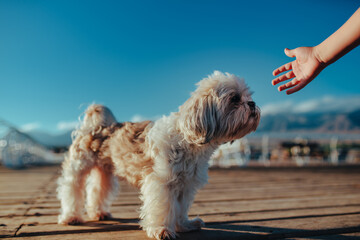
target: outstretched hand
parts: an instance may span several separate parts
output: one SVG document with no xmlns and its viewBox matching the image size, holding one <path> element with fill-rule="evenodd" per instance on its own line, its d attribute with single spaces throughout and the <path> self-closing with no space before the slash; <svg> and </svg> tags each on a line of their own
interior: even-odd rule
<svg viewBox="0 0 360 240">
<path fill-rule="evenodd" d="M 273 75 L 276 76 L 283 72 L 290 71 L 272 80 L 272 84 L 275 85 L 281 82 L 292 79 L 292 80 L 284 84 L 279 86 L 277 90 L 282 91 L 288 89 L 285 93 L 290 94 L 295 93 L 303 88 L 309 83 L 326 67 L 317 54 L 315 47 L 301 47 L 291 50 L 285 48 L 285 54 L 289 57 L 296 57 L 296 60 L 288 63 L 280 67 L 273 71 Z"/>
</svg>

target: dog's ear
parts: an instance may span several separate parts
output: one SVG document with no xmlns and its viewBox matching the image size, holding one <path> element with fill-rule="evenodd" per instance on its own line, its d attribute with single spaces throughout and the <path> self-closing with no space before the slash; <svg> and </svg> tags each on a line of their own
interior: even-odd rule
<svg viewBox="0 0 360 240">
<path fill-rule="evenodd" d="M 199 94 L 195 93 L 192 97 L 185 102 L 180 108 L 179 125 L 180 130 L 184 136 L 185 140 L 191 143 L 199 145 L 205 144 L 210 142 L 215 135 L 218 115 L 216 104 L 214 100 L 214 97 L 210 95 L 206 96 L 196 96 Z"/>
</svg>

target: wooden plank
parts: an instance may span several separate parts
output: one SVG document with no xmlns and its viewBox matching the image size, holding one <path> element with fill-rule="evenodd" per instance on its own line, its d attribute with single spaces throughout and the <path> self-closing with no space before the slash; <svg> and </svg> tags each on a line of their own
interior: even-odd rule
<svg viewBox="0 0 360 240">
<path fill-rule="evenodd" d="M 17 220 L 8 218 L 6 219 L 2 218 L 4 219 L 0 219 L 0 238 L 9 237 L 13 237 L 15 234 L 17 230 L 22 223 L 23 219 L 19 219 Z"/>
<path fill-rule="evenodd" d="M 335 239 L 353 239 L 360 236 L 360 177 L 359 168 L 343 168 L 279 169 L 247 169 L 211 170 L 209 174 L 210 178 L 209 184 L 198 194 L 190 211 L 192 218 L 199 215 L 207 224 L 206 228 L 199 232 L 180 234 L 180 239 L 269 239 L 273 238 L 288 239 L 304 239 L 308 238 Z M 72 226 L 64 226 L 56 224 L 59 210 L 59 203 L 55 196 L 56 182 L 59 175 L 59 167 L 32 169 L 28 171 L 13 171 L 0 168 L 0 179 L 7 179 L 6 184 L 0 181 L 0 236 L 12 236 L 16 235 L 15 239 L 123 239 L 145 239 L 146 235 L 138 227 L 138 209 L 141 203 L 138 198 L 138 191 L 122 182 L 121 185 L 122 191 L 114 203 L 113 212 L 114 219 L 110 221 L 88 222 L 84 225 Z M 21 202 L 20 198 L 23 190 L 26 201 Z M 7 184 L 10 179 L 12 183 Z"/>
<path fill-rule="evenodd" d="M 257 224 L 260 222 L 268 222 L 288 220 L 296 220 L 299 224 L 299 220 L 304 221 L 308 221 L 308 219 L 321 218 L 336 217 L 345 216 L 360 215 L 359 207 L 346 206 L 344 207 L 323 208 L 315 209 L 305 209 L 295 210 L 279 211 L 257 212 L 249 213 L 229 214 L 209 215 L 201 216 L 206 223 L 207 227 L 211 227 L 212 225 L 225 224 Z M 52 231 L 60 231 L 71 230 L 75 226 L 66 227 L 68 226 L 56 225 L 56 216 L 44 216 L 40 215 L 29 218 L 23 224 L 31 224 L 30 232 L 41 232 L 42 227 L 48 229 L 46 230 L 52 229 Z M 135 223 L 138 221 L 136 211 L 135 214 L 135 218 L 119 218 L 114 221 L 106 221 L 106 226 L 110 226 L 125 223 Z M 86 224 L 86 228 L 97 229 L 99 226 L 104 227 L 104 222 L 92 222 Z M 24 231 L 23 227 L 20 233 Z M 331 219 L 335 222 L 334 218 Z"/>
<path fill-rule="evenodd" d="M 262 222 L 250 223 L 245 222 L 237 223 L 237 221 L 229 222 L 218 224 L 209 224 L 200 232 L 196 234 L 206 239 L 216 239 L 218 234 L 231 238 L 242 236 L 242 239 L 250 239 L 273 238 L 278 237 L 282 238 L 287 237 L 295 237 L 318 236 L 330 234 L 341 234 L 356 231 L 360 231 L 360 227 L 356 224 L 360 219 L 360 214 L 355 215 L 347 215 L 323 217 L 322 218 L 316 217 L 302 221 L 296 222 L 291 219 L 281 220 L 275 220 Z M 138 224 L 128 223 L 123 223 L 111 222 L 107 224 L 90 223 L 79 226 L 40 225 L 34 226 L 24 225 L 19 231 L 18 236 L 50 236 L 55 237 L 70 234 L 84 234 L 106 232 L 104 236 L 109 237 L 109 232 L 118 232 L 123 237 L 127 236 L 127 231 L 132 230 L 139 230 Z M 179 234 L 184 238 L 190 237 L 189 234 Z M 343 223 L 342 227 L 338 227 L 339 222 Z M 212 235 L 216 230 L 216 236 Z M 143 235 L 139 231 L 138 235 Z M 194 234 L 190 233 L 191 237 Z"/>
</svg>

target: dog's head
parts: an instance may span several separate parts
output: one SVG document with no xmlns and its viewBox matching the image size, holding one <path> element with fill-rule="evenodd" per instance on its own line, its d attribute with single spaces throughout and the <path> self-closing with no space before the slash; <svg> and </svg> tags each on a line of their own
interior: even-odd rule
<svg viewBox="0 0 360 240">
<path fill-rule="evenodd" d="M 197 84 L 198 88 L 193 92 L 191 97 L 180 107 L 179 112 L 180 115 L 178 124 L 180 130 L 183 134 L 186 141 L 195 144 L 206 144 L 211 142 L 222 143 L 235 140 L 240 138 L 251 132 L 256 130 L 260 120 L 260 111 L 251 97 L 251 93 L 244 82 L 234 75 L 227 73 L 224 74 L 216 70 L 213 74 L 202 80 Z"/>
</svg>

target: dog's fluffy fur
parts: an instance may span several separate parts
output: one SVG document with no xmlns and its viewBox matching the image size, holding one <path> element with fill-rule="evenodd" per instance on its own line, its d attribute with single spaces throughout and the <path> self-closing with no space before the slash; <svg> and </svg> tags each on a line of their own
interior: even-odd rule
<svg viewBox="0 0 360 240">
<path fill-rule="evenodd" d="M 59 224 L 74 224 L 83 222 L 83 210 L 86 197 L 86 208 L 89 218 L 94 220 L 105 219 L 111 217 L 109 210 L 112 201 L 118 189 L 117 179 L 125 180 L 140 189 L 143 203 L 141 207 L 140 224 L 149 237 L 162 238 L 174 238 L 177 232 L 184 232 L 200 229 L 204 224 L 200 218 L 188 220 L 188 211 L 193 201 L 197 190 L 207 183 L 208 160 L 216 148 L 223 143 L 238 139 L 253 131 L 257 128 L 260 118 L 260 110 L 255 106 L 248 88 L 243 81 L 231 74 L 216 71 L 212 74 L 198 83 L 198 88 L 184 104 L 180 107 L 178 112 L 165 116 L 154 122 L 148 121 L 136 123 L 117 123 L 114 116 L 109 109 L 101 105 L 92 104 L 86 111 L 80 127 L 73 132 L 73 141 L 63 165 L 62 175 L 58 182 L 58 197 L 61 201 L 61 213 L 58 220 Z"/>
</svg>

